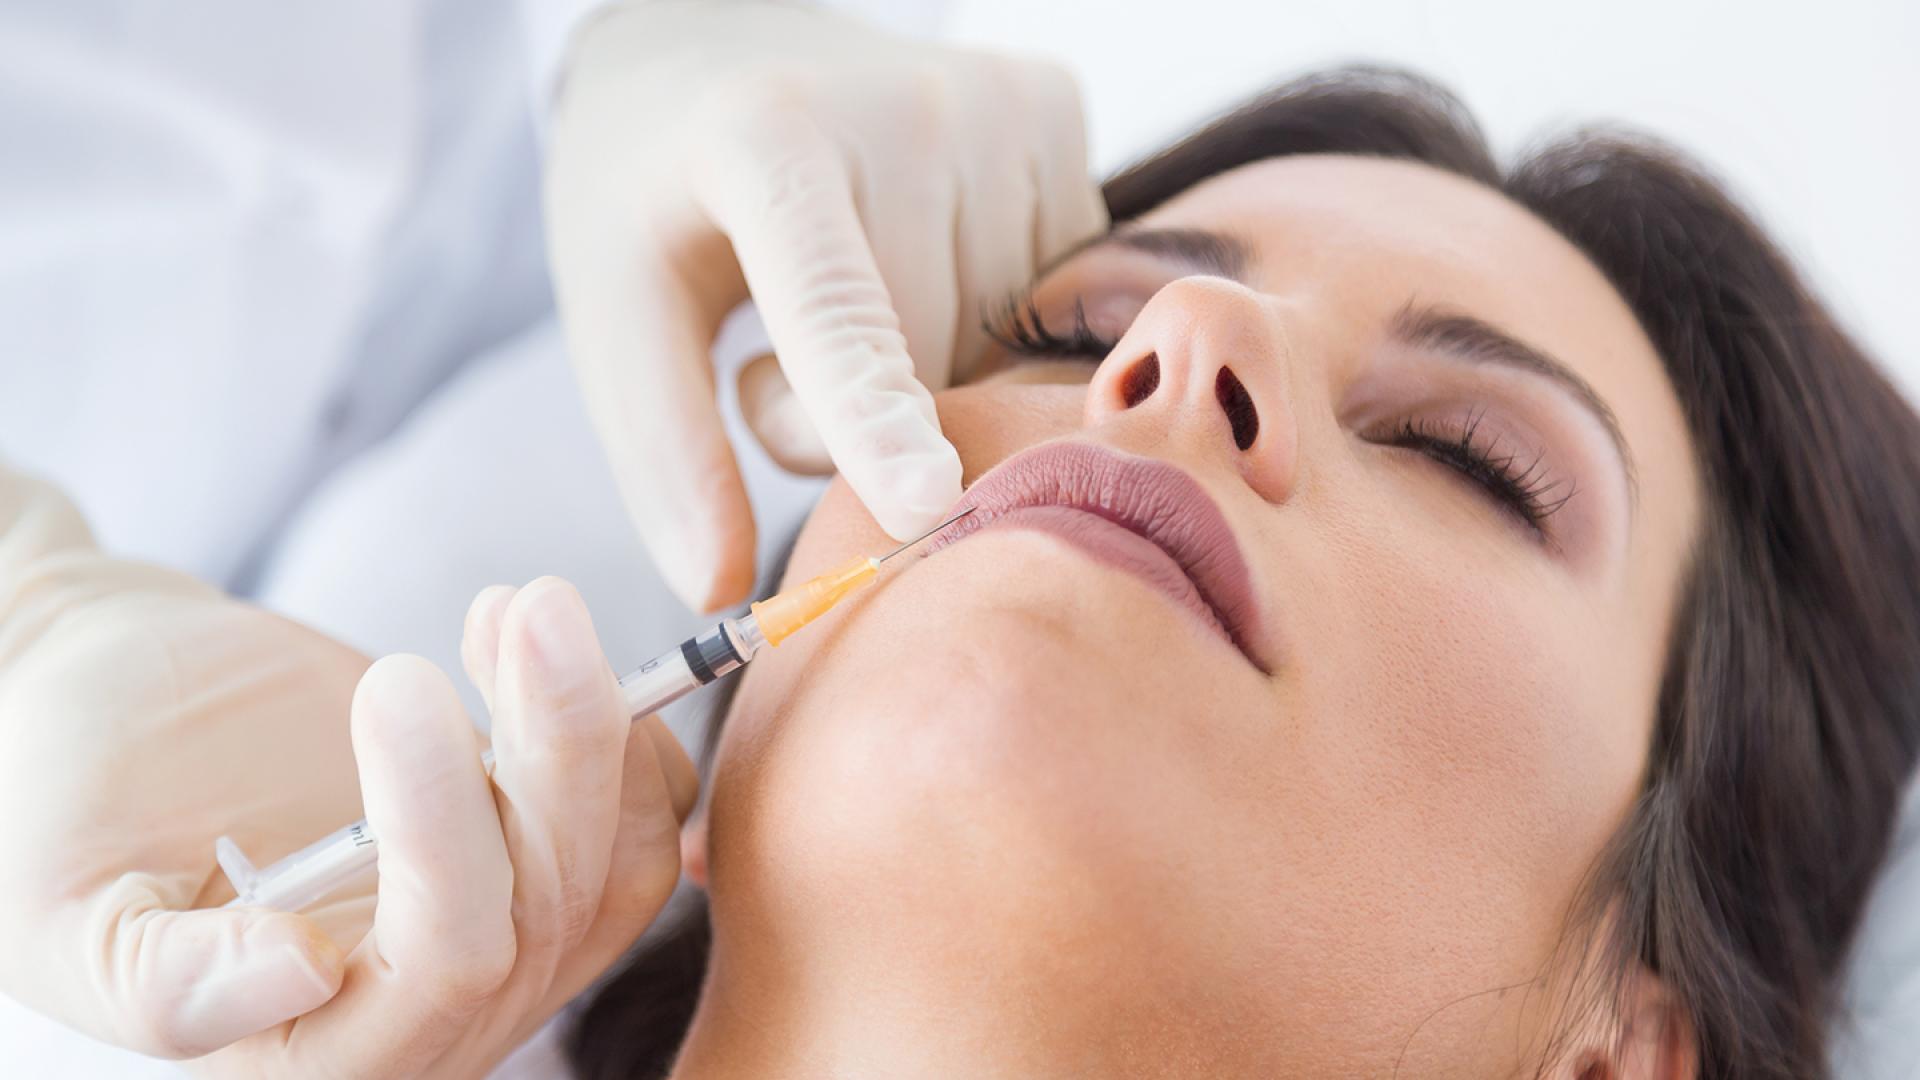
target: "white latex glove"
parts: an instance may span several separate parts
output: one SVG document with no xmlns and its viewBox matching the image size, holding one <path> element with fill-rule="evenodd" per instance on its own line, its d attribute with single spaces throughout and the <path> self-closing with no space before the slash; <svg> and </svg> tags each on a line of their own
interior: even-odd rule
<svg viewBox="0 0 1920 1080">
<path fill-rule="evenodd" d="M 960 461 L 939 430 L 929 388 L 950 383 L 954 358 L 976 355 L 980 313 L 1025 282 L 1039 264 L 1105 227 L 1105 207 L 1088 173 L 1081 110 L 1072 77 L 1048 63 L 900 40 L 831 14 L 768 4 L 652 1 L 613 6 L 578 32 L 558 102 L 545 190 L 550 252 L 563 326 L 588 405 L 638 529 L 667 581 L 690 606 L 708 610 L 740 600 L 753 581 L 754 533 L 750 507 L 718 414 L 708 350 L 723 318 L 751 292 L 779 358 L 745 368 L 739 389 L 744 416 L 776 461 L 799 472 L 839 470 L 885 530 L 901 540 L 935 523 L 960 495 Z"/>
<path fill-rule="evenodd" d="M 678 878 L 677 826 L 694 798 L 692 766 L 657 719 L 630 726 L 578 595 L 557 580 L 487 591 L 474 605 L 463 650 L 472 677 L 492 703 L 498 763 L 491 785 L 480 765 L 478 739 L 447 678 L 418 658 L 392 657 L 373 665 L 346 648 L 174 573 L 112 561 L 93 550 L 76 515 L 54 491 L 0 472 L 0 791 L 0 809 L 15 825 L 0 833 L 0 990 L 95 1037 L 159 1056 L 192 1057 L 200 1074 L 252 1078 L 474 1076 L 486 1071 L 615 960 L 652 918 Z M 232 896 L 211 855 L 214 837 L 229 832 L 256 858 L 274 858 L 359 816 L 364 812 L 383 841 L 378 880 L 305 916 L 256 910 L 211 910 Z"/>
</svg>

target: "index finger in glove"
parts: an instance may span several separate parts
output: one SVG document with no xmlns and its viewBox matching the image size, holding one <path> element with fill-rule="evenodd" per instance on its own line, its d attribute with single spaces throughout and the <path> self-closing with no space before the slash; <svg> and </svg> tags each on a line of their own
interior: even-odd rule
<svg viewBox="0 0 1920 1080">
<path fill-rule="evenodd" d="M 700 176 L 703 206 L 731 242 L 787 378 L 842 474 L 886 532 L 903 539 L 934 523 L 959 497 L 961 469 L 957 452 L 941 434 L 932 395 L 916 375 L 899 322 L 855 204 L 847 168 L 803 114 L 774 107 L 715 147 Z"/>
</svg>

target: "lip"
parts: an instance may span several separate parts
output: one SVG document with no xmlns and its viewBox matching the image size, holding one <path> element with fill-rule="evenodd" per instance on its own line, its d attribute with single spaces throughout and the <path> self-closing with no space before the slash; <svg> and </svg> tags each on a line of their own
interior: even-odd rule
<svg viewBox="0 0 1920 1080">
<path fill-rule="evenodd" d="M 1252 644 L 1261 638 L 1261 614 L 1248 569 L 1234 533 L 1214 500 L 1183 470 L 1162 461 L 1122 454 L 1088 442 L 1055 442 L 1030 449 L 1005 460 L 974 483 L 959 505 L 972 511 L 924 545 L 925 558 L 984 529 L 997 526 L 1029 528 L 1054 535 L 1078 547 L 1098 561 L 1134 575 L 1192 613 L 1232 644 L 1258 669 L 1267 673 Z"/>
</svg>

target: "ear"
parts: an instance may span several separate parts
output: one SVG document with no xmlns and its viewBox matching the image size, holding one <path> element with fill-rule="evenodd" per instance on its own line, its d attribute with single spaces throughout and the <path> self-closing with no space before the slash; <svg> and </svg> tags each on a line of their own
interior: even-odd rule
<svg viewBox="0 0 1920 1080">
<path fill-rule="evenodd" d="M 680 832 L 680 855 L 682 872 L 693 884 L 704 890 L 708 887 L 707 841 L 708 837 L 706 817 L 703 809 L 697 809 L 683 825 Z"/>
<path fill-rule="evenodd" d="M 1573 1052 L 1553 1074 L 1558 1080 L 1696 1080 L 1699 1068 L 1697 1039 L 1687 1012 L 1659 977 L 1643 967 L 1636 970 L 1616 1003 L 1620 1012 L 1596 1019 L 1595 1030 L 1582 1033 Z"/>
</svg>

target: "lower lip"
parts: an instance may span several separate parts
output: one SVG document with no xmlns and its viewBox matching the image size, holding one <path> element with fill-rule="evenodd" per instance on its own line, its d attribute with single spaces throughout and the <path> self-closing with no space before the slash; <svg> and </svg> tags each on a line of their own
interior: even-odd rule
<svg viewBox="0 0 1920 1080">
<path fill-rule="evenodd" d="M 1046 533 L 1074 545 L 1099 562 L 1135 576 L 1194 615 L 1231 644 L 1231 636 L 1180 565 L 1165 550 L 1144 537 L 1095 514 L 1060 504 L 1019 508 L 998 516 L 976 532 L 1012 527 Z"/>
</svg>

